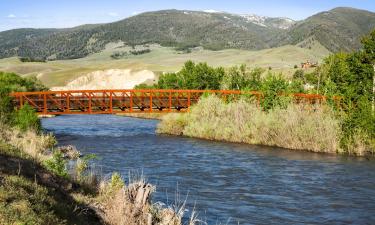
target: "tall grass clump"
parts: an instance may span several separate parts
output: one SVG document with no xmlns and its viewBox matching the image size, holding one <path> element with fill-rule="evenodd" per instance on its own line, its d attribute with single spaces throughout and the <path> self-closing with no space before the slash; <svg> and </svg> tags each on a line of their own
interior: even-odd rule
<svg viewBox="0 0 375 225">
<path fill-rule="evenodd" d="M 38 161 L 42 161 L 48 158 L 47 151 L 55 146 L 56 142 L 55 137 L 51 134 L 37 133 L 33 130 L 29 130 L 23 131 L 15 127 L 12 127 L 6 124 L 0 123 L 0 142 L 6 143 L 10 145 L 19 151 L 20 151 L 20 154 L 25 154 L 25 156 L 29 156 Z"/>
<path fill-rule="evenodd" d="M 322 106 L 316 106 L 311 110 L 307 106 L 290 104 L 285 108 L 277 107 L 268 111 L 263 110 L 250 101 L 242 99 L 228 103 L 226 103 L 216 96 L 210 96 L 201 99 L 197 105 L 187 114 L 168 116 L 164 117 L 157 129 L 158 133 L 174 134 L 179 133 L 187 136 L 215 140 L 274 146 L 293 149 L 307 150 L 317 152 L 325 152 L 334 153 L 339 151 L 340 133 L 340 122 L 335 118 L 334 114 L 329 108 Z M 174 127 L 173 124 L 180 124 Z"/>
<path fill-rule="evenodd" d="M 102 180 L 99 185 L 99 194 L 97 197 L 97 202 L 102 213 L 102 217 L 107 224 L 114 225 L 121 225 L 125 224 L 130 225 L 137 225 L 141 224 L 148 225 L 183 225 L 182 220 L 185 210 L 185 202 L 167 207 L 160 203 L 152 203 L 151 199 L 152 195 L 155 190 L 155 187 L 147 182 L 143 176 L 130 178 L 126 185 L 120 174 L 114 173 L 109 177 Z M 189 225 L 200 224 L 201 222 L 194 212 L 189 222 Z"/>
</svg>

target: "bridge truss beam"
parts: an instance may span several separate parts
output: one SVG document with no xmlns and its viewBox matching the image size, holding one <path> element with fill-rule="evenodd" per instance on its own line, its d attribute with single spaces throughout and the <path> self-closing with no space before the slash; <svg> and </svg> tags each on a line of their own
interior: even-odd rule
<svg viewBox="0 0 375 225">
<path fill-rule="evenodd" d="M 184 112 L 189 111 L 191 105 L 197 103 L 200 97 L 205 94 L 214 94 L 224 99 L 237 98 L 241 95 L 247 95 L 252 97 L 259 107 L 263 97 L 262 92 L 254 91 L 218 90 L 144 90 L 129 89 L 131 90 L 83 90 L 61 91 L 25 92 L 17 92 L 10 94 L 13 98 L 14 103 L 17 108 L 21 108 L 23 105 L 27 104 L 34 108 L 38 114 L 49 115 L 76 114 L 105 114 L 128 113 L 143 113 Z M 293 96 L 296 103 L 319 104 L 326 101 L 326 97 L 319 95 L 295 94 Z"/>
</svg>

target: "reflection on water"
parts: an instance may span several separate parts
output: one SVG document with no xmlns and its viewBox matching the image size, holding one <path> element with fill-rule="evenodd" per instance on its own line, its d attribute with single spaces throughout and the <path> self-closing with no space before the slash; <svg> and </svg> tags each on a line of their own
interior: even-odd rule
<svg viewBox="0 0 375 225">
<path fill-rule="evenodd" d="M 375 224 L 375 161 L 366 159 L 287 150 L 268 147 L 226 143 L 159 135 L 155 135 L 155 128 L 158 122 L 153 120 L 146 120 L 106 115 L 85 115 L 81 116 L 63 116 L 42 120 L 43 126 L 56 134 L 60 145 L 74 144 L 85 153 L 95 153 L 100 157 L 99 162 L 104 173 L 120 171 L 126 178 L 131 170 L 145 175 L 150 182 L 157 185 L 157 191 L 153 200 L 173 204 L 177 188 L 182 197 L 187 195 L 187 202 L 190 209 L 194 207 L 199 211 L 199 216 L 210 224 L 298 224 L 302 223 L 315 224 Z"/>
</svg>

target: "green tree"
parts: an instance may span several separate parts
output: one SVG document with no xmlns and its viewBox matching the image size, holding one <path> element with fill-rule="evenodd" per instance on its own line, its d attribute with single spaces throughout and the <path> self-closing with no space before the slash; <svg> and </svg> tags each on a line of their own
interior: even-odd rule
<svg viewBox="0 0 375 225">
<path fill-rule="evenodd" d="M 361 41 L 363 45 L 363 49 L 365 54 L 365 60 L 366 60 L 373 65 L 375 72 L 375 28 L 369 35 L 364 37 Z M 375 74 L 374 72 L 373 80 L 373 84 L 372 95 L 373 93 L 372 100 L 372 112 L 375 113 Z"/>
<path fill-rule="evenodd" d="M 373 87 L 374 83 L 374 70 L 373 66 L 374 60 L 374 36 L 374 31 L 370 36 L 363 39 L 364 46 L 364 50 L 362 51 L 351 53 L 339 53 L 329 56 L 324 62 L 322 69 L 322 75 L 323 83 L 322 88 L 324 95 L 337 95 L 342 97 L 343 108 L 345 113 L 343 118 L 342 129 L 343 133 L 342 144 L 344 148 L 354 142 L 355 142 L 356 134 L 359 133 L 364 134 L 369 141 L 374 140 L 375 136 L 375 117 L 371 107 L 374 96 Z"/>
<path fill-rule="evenodd" d="M 270 72 L 262 82 L 260 90 L 261 90 L 264 96 L 263 100 L 261 102 L 262 108 L 265 110 L 269 110 L 276 107 L 286 107 L 290 100 L 290 99 L 287 95 L 289 91 L 289 86 L 288 81 L 283 78 L 281 74 L 277 75 L 271 73 Z"/>
</svg>

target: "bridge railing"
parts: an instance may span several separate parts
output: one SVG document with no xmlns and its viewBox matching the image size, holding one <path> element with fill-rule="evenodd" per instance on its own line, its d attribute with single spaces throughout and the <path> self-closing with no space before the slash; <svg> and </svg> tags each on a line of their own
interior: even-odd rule
<svg viewBox="0 0 375 225">
<path fill-rule="evenodd" d="M 262 92 L 254 91 L 222 90 L 168 90 L 162 89 L 158 90 L 154 89 L 150 90 L 145 90 L 129 89 L 127 90 L 82 90 L 60 91 L 24 92 L 20 92 L 12 93 L 16 107 L 21 108 L 25 103 L 31 106 L 40 114 L 52 115 L 67 114 L 112 114 L 116 113 L 157 112 L 183 112 L 188 111 L 193 104 L 197 103 L 200 97 L 206 93 L 218 95 L 224 99 L 231 98 L 236 98 L 243 94 L 253 96 L 259 107 L 263 97 Z M 319 104 L 326 101 L 326 97 L 320 95 L 298 94 L 293 94 L 294 101 L 298 103 Z"/>
<path fill-rule="evenodd" d="M 25 103 L 31 106 L 40 114 L 104 114 L 146 112 L 170 112 L 174 111 L 181 112 L 189 110 L 192 104 L 197 103 L 200 97 L 205 93 L 212 93 L 224 98 L 231 95 L 240 95 L 242 91 L 228 90 L 140 90 L 131 89 L 127 90 L 83 90 L 61 91 L 24 92 L 12 93 L 16 107 L 21 108 Z M 259 92 L 248 92 L 253 95 L 260 101 L 261 95 Z"/>
</svg>

